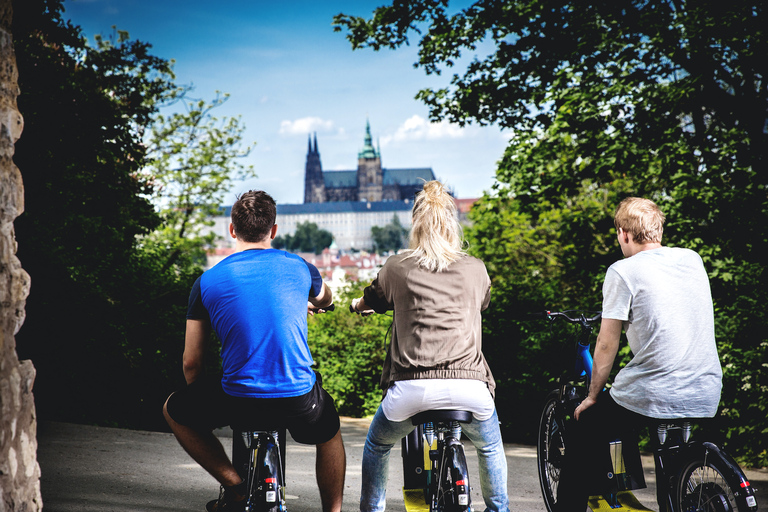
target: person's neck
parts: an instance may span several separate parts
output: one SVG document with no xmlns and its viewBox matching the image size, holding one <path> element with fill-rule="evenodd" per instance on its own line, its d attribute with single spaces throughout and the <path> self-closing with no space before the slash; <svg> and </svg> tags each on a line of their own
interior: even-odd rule
<svg viewBox="0 0 768 512">
<path fill-rule="evenodd" d="M 629 257 L 645 251 L 654 250 L 662 247 L 661 243 L 655 242 L 651 242 L 647 243 L 639 244 L 635 243 L 631 245 L 633 246 L 630 248 L 631 252 L 627 257 Z"/>
<path fill-rule="evenodd" d="M 236 241 L 235 252 L 241 252 L 246 250 L 257 249 L 271 249 L 271 239 L 263 240 L 259 242 L 247 242 L 237 239 Z"/>
<path fill-rule="evenodd" d="M 649 243 L 639 244 L 637 252 L 640 252 L 650 250 L 654 250 L 662 247 L 661 243 L 655 242 L 651 242 Z"/>
</svg>

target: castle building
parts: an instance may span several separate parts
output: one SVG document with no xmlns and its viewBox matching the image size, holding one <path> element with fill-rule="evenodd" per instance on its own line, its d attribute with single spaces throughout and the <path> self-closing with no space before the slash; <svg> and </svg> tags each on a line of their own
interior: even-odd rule
<svg viewBox="0 0 768 512">
<path fill-rule="evenodd" d="M 358 153 L 357 170 L 323 171 L 316 135 L 309 137 L 305 171 L 304 203 L 298 204 L 277 204 L 277 222 L 279 235 L 293 234 L 300 223 L 313 222 L 320 228 L 332 232 L 335 248 L 341 250 L 369 251 L 375 247 L 370 229 L 375 226 L 382 227 L 392 222 L 396 216 L 402 226 L 409 228 L 411 224 L 411 212 L 415 195 L 423 189 L 424 182 L 436 179 L 431 168 L 386 169 L 382 167 L 380 150 L 373 146 L 369 123 L 367 121 L 363 148 Z M 224 207 L 221 215 L 215 218 L 212 230 L 221 237 L 218 248 L 221 258 L 234 249 L 234 242 L 227 236 L 231 207 Z"/>
<path fill-rule="evenodd" d="M 422 189 L 424 181 L 435 180 L 434 174 L 431 168 L 386 169 L 382 167 L 380 150 L 373 146 L 369 123 L 366 121 L 366 130 L 363 148 L 358 154 L 357 170 L 323 171 L 316 136 L 309 138 L 305 172 L 305 184 L 304 203 L 350 202 L 355 201 L 379 202 L 413 200 L 416 193 Z"/>
</svg>

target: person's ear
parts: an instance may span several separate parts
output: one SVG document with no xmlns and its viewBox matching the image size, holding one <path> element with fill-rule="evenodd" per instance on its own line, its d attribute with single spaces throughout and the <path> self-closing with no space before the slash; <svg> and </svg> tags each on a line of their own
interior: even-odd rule
<svg viewBox="0 0 768 512">
<path fill-rule="evenodd" d="M 231 237 L 235 239 L 237 238 L 234 228 L 234 227 L 233 223 L 230 223 L 229 226 L 229 232 Z"/>
<path fill-rule="evenodd" d="M 277 224 L 274 224 L 271 230 L 270 237 L 271 241 L 272 240 L 276 237 L 278 226 Z"/>
</svg>

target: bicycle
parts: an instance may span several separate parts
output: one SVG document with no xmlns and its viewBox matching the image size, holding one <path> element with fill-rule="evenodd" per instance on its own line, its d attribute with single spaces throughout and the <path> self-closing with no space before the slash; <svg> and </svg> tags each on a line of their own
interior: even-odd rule
<svg viewBox="0 0 768 512">
<path fill-rule="evenodd" d="M 242 478 L 247 482 L 247 496 L 244 512 L 285 512 L 285 459 L 283 455 L 285 451 L 285 429 L 276 429 L 260 430 L 252 425 L 233 425 L 233 464 Z"/>
<path fill-rule="evenodd" d="M 463 445 L 460 440 L 461 436 L 461 423 L 468 423 L 472 421 L 472 412 L 456 410 L 432 410 L 420 413 L 412 417 L 411 421 L 416 427 L 409 435 L 402 439 L 402 452 L 404 481 L 403 494 L 407 512 L 471 512 L 471 502 L 469 476 Z"/>
<path fill-rule="evenodd" d="M 247 495 L 244 512 L 286 512 L 285 477 L 286 427 L 267 420 L 254 424 L 235 424 L 231 425 L 233 432 L 232 459 L 233 465 L 246 483 Z M 334 311 L 336 305 L 332 304 L 321 310 L 327 312 Z M 320 310 L 312 308 L 315 313 Z"/>
<path fill-rule="evenodd" d="M 674 420 L 657 420 L 651 433 L 658 436 L 659 444 L 653 453 L 656 471 L 657 489 L 657 501 L 662 512 L 755 512 L 757 507 L 754 491 L 739 466 L 727 453 L 712 442 L 691 439 L 692 423 L 689 419 Z M 601 318 L 600 313 L 587 316 L 590 312 L 548 312 L 544 315 L 551 322 L 558 318 L 581 327 L 575 343 L 575 363 L 571 371 L 561 379 L 558 388 L 549 393 L 543 407 L 538 434 L 537 449 L 538 472 L 542 494 L 548 511 L 553 512 L 557 497 L 557 489 L 568 440 L 568 424 L 575 409 L 587 394 L 592 371 L 592 356 L 590 352 L 590 338 L 595 325 Z M 634 496 L 632 490 L 646 487 L 643 475 L 632 475 L 627 472 L 621 438 L 611 442 L 611 466 L 606 472 L 608 491 L 601 495 L 589 497 L 589 506 L 593 510 L 647 511 Z"/>
</svg>

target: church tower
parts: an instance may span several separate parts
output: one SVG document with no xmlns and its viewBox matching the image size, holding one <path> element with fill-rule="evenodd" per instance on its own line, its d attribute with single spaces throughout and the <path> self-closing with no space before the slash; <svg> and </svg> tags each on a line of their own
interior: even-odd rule
<svg viewBox="0 0 768 512">
<path fill-rule="evenodd" d="M 308 150 L 305 171 L 305 186 L 304 203 L 322 203 L 326 201 L 326 196 L 325 185 L 316 136 L 316 133 L 314 136 L 314 148 L 312 138 L 313 137 L 309 136 Z"/>
<path fill-rule="evenodd" d="M 359 152 L 358 157 L 357 182 L 358 184 L 358 200 L 375 202 L 382 201 L 383 170 L 382 170 L 380 152 L 373 146 L 369 123 L 367 119 L 366 124 L 366 132 L 363 149 Z"/>
</svg>

